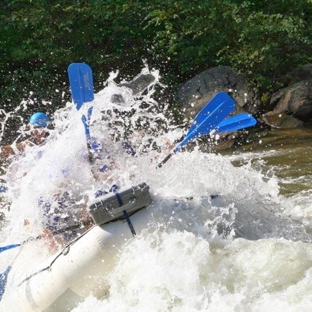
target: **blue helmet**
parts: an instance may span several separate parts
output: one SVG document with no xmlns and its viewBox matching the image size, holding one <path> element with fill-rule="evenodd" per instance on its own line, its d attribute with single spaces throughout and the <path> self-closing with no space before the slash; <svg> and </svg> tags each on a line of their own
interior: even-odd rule
<svg viewBox="0 0 312 312">
<path fill-rule="evenodd" d="M 50 121 L 49 117 L 45 114 L 41 112 L 36 112 L 30 117 L 29 122 L 32 125 L 36 127 L 47 127 L 47 126 Z"/>
</svg>

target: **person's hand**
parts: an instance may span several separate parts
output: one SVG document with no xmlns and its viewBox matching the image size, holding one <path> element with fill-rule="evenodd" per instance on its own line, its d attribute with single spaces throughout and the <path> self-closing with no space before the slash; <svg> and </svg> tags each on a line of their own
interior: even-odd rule
<svg viewBox="0 0 312 312">
<path fill-rule="evenodd" d="M 50 253 L 53 254 L 57 252 L 62 246 L 62 242 L 56 238 L 53 234 L 49 229 L 45 229 L 41 234 L 40 236 L 46 243 L 48 247 Z"/>
<path fill-rule="evenodd" d="M 170 151 L 174 148 L 175 144 L 174 142 L 171 142 L 171 140 L 167 138 L 164 138 L 163 143 L 163 145 L 164 149 Z"/>
<path fill-rule="evenodd" d="M 89 228 L 93 226 L 94 223 L 92 218 L 88 211 L 87 212 L 87 207 L 86 205 L 79 211 L 78 215 L 79 219 L 82 224 L 84 228 L 84 230 L 88 230 Z"/>
</svg>

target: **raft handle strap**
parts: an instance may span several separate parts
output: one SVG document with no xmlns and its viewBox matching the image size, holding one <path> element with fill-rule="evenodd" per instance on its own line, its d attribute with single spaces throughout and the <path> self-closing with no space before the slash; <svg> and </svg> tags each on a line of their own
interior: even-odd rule
<svg viewBox="0 0 312 312">
<path fill-rule="evenodd" d="M 129 216 L 128 212 L 125 210 L 122 211 L 125 218 L 133 236 L 134 238 L 136 234 L 136 233 L 132 223 Z M 117 185 L 113 185 L 110 191 L 112 191 L 115 195 L 118 201 L 120 207 L 124 206 L 120 195 L 117 191 L 118 187 Z"/>
</svg>

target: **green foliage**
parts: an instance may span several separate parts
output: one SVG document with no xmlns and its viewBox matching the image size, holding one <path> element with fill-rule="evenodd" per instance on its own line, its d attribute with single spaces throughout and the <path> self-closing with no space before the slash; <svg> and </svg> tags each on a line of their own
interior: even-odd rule
<svg viewBox="0 0 312 312">
<path fill-rule="evenodd" d="M 248 75 L 257 89 L 265 91 L 272 91 L 281 86 L 278 82 L 286 74 L 297 66 L 311 61 L 309 50 L 311 46 L 311 37 L 310 33 L 311 15 L 312 6 L 307 7 L 305 1 L 298 1 L 295 7 L 293 2 L 280 0 L 272 2 L 264 1 L 256 5 L 244 1 L 244 6 L 240 5 L 233 5 L 233 18 L 236 22 L 237 30 L 234 42 L 224 47 L 218 54 L 220 63 L 228 63 L 237 68 L 242 72 Z M 300 3 L 302 7 L 300 10 Z"/>
<path fill-rule="evenodd" d="M 110 71 L 118 69 L 123 77 L 136 75 L 140 70 L 145 59 L 151 67 L 160 68 L 166 83 L 173 87 L 205 69 L 219 65 L 229 65 L 249 76 L 251 84 L 262 94 L 268 94 L 281 86 L 283 76 L 299 65 L 311 62 L 312 1 L 304 0 L 247 1 L 241 0 L 182 0 L 178 1 L 170 0 L 57 0 L 2 0 L 0 6 L 0 69 L 1 107 L 13 108 L 24 98 L 29 98 L 29 91 L 33 91 L 39 108 L 42 99 L 51 100 L 53 104 L 53 110 L 64 103 L 69 97 L 66 69 L 71 62 L 83 61 L 88 63 L 94 68 L 96 89 L 100 87 Z M 65 97 L 60 95 L 65 92 Z"/>
<path fill-rule="evenodd" d="M 248 1 L 212 0 L 214 1 L 167 1 L 163 4 L 161 9 L 157 8 L 149 13 L 148 27 L 157 28 L 157 35 L 154 39 L 154 44 L 159 55 L 164 49 L 182 73 L 188 75 L 194 75 L 194 72 L 218 65 L 229 65 L 248 75 L 252 84 L 257 90 L 265 92 L 273 90 L 280 86 L 279 80 L 288 72 L 297 66 L 311 61 L 310 49 L 311 45 L 311 21 L 312 5 L 304 1 L 287 1 L 283 0 L 254 2 Z"/>
</svg>

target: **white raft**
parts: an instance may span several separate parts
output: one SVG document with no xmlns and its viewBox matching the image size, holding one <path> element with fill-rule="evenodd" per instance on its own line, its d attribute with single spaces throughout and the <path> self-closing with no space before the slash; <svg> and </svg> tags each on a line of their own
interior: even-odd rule
<svg viewBox="0 0 312 312">
<path fill-rule="evenodd" d="M 162 227 L 167 231 L 171 228 L 179 231 L 192 230 L 207 236 L 210 223 L 214 232 L 216 228 L 219 235 L 226 235 L 235 231 L 237 236 L 252 240 L 273 237 L 285 237 L 285 228 L 292 230 L 287 234 L 303 241 L 311 242 L 311 238 L 302 227 L 288 218 L 279 218 L 276 224 L 276 215 L 264 207 L 259 207 L 255 210 L 248 205 L 241 205 L 236 212 L 231 202 L 223 201 L 222 197 L 201 196 L 192 198 L 168 199 L 158 196 L 153 196 L 154 203 L 143 209 L 151 201 L 146 184 L 142 184 L 136 187 L 121 192 L 116 196 L 108 195 L 90 206 L 90 212 L 97 225 L 73 242 L 61 252 L 44 260 L 32 257 L 35 249 L 35 257 L 44 243 L 39 241 L 24 245 L 17 250 L 17 261 L 13 260 L 12 269 L 9 274 L 4 295 L 0 304 L 0 312 L 60 312 L 71 311 L 79 302 L 92 295 L 100 299 L 106 297 L 109 285 L 108 276 L 115 268 L 118 254 L 129 240 L 133 239 L 133 231 L 139 234 L 144 230 L 153 231 Z M 129 212 L 132 228 L 126 220 L 115 220 L 123 215 L 124 208 Z M 103 225 L 101 222 L 114 221 Z M 229 207 L 228 211 L 222 207 Z"/>
<path fill-rule="evenodd" d="M 0 305 L 0 311 L 36 312 L 49 311 L 67 311 L 66 305 L 72 305 L 89 296 L 103 297 L 108 287 L 106 278 L 115 266 L 116 256 L 120 249 L 129 239 L 133 239 L 133 229 L 138 234 L 145 228 L 151 216 L 150 209 L 140 209 L 151 202 L 146 184 L 141 184 L 135 189 L 128 190 L 118 199 L 129 200 L 122 208 L 127 208 L 128 215 L 136 211 L 130 218 L 132 229 L 125 219 L 102 225 L 96 225 L 59 253 L 40 263 L 32 264 L 32 268 L 21 273 L 21 268 L 14 270 L 15 263 L 9 275 L 6 290 Z M 96 204 L 92 205 L 94 221 L 101 223 L 101 216 L 116 219 L 120 214 L 106 213 L 112 209 L 116 201 L 107 201 L 111 203 L 106 206 L 106 210 Z"/>
<path fill-rule="evenodd" d="M 0 312 L 61 312 L 70 311 L 80 302 L 91 295 L 101 299 L 107 297 L 109 286 L 108 275 L 115 269 L 118 254 L 129 240 L 134 239 L 134 232 L 139 235 L 143 230 L 153 231 L 165 225 L 175 230 L 190 230 L 196 220 L 194 216 L 198 215 L 205 222 L 209 217 L 210 196 L 195 198 L 167 199 L 154 195 L 152 205 L 148 186 L 144 183 L 134 187 L 120 192 L 114 196 L 108 194 L 89 207 L 89 211 L 96 225 L 72 243 L 62 251 L 46 259 L 45 252 L 41 259 L 32 258 L 33 250 L 36 257 L 45 242 L 37 241 L 21 246 L 17 253 L 17 261 L 13 260 L 12 269 L 9 274 L 4 295 L 0 303 Z M 130 218 L 131 225 L 124 216 L 125 208 Z M 117 220 L 122 216 L 123 220 Z M 100 224 L 103 222 L 111 223 Z"/>
</svg>

